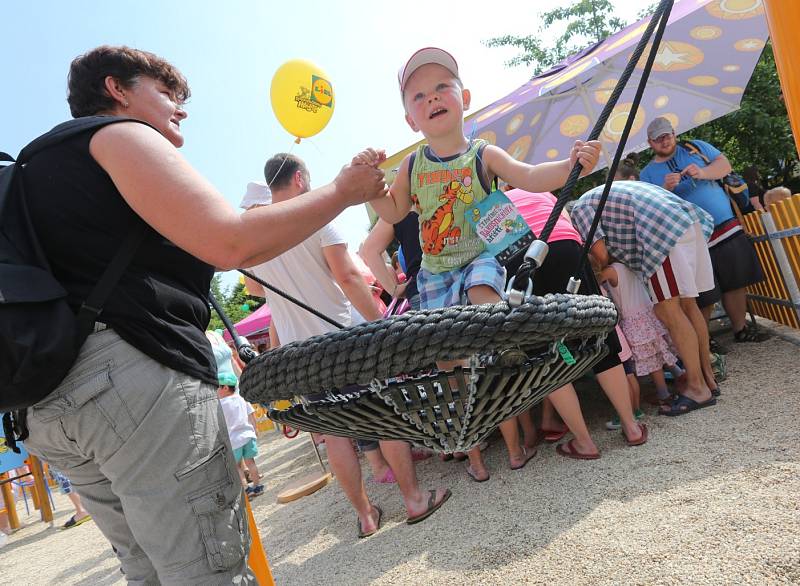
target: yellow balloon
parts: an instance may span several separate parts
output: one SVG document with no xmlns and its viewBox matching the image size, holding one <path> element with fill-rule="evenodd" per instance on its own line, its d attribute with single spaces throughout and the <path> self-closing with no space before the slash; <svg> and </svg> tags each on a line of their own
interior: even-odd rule
<svg viewBox="0 0 800 586">
<path fill-rule="evenodd" d="M 298 59 L 287 62 L 280 66 L 274 75 L 271 83 L 270 96 L 272 108 L 279 122 L 288 132 L 299 139 L 315 135 L 326 126 L 332 115 L 335 101 L 333 87 L 324 71 L 309 61 Z"/>
</svg>

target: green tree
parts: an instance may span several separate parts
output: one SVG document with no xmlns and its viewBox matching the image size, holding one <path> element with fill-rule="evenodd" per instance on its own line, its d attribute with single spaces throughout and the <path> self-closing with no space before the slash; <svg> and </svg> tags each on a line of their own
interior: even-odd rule
<svg viewBox="0 0 800 586">
<path fill-rule="evenodd" d="M 513 46 L 523 51 L 505 64 L 510 67 L 522 65 L 533 66 L 533 75 L 537 75 L 546 69 L 563 61 L 566 57 L 602 40 L 624 27 L 626 23 L 613 15 L 613 5 L 610 0 L 579 0 L 564 8 L 556 8 L 541 15 L 542 24 L 538 30 L 538 34 L 549 30 L 556 24 L 566 24 L 565 30 L 556 40 L 554 46 L 549 46 L 542 42 L 540 34 L 523 36 L 507 35 L 492 38 L 484 43 L 489 47 L 498 47 Z"/>
<path fill-rule="evenodd" d="M 221 276 L 218 272 L 212 279 L 210 291 L 218 301 L 226 314 L 234 324 L 243 319 L 248 315 L 257 309 L 263 304 L 263 300 L 247 295 L 244 285 L 239 282 L 230 287 L 223 289 L 221 281 Z M 209 329 L 224 329 L 225 326 L 216 311 L 212 308 Z"/>
</svg>

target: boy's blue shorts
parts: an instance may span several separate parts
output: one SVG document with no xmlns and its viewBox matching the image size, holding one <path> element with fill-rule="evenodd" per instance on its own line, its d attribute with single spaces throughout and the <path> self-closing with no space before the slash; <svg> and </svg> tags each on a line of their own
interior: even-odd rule
<svg viewBox="0 0 800 586">
<path fill-rule="evenodd" d="M 251 438 L 247 443 L 242 446 L 238 448 L 233 449 L 233 453 L 237 463 L 244 459 L 254 459 L 258 454 L 258 450 L 256 440 L 257 439 Z"/>
<path fill-rule="evenodd" d="M 457 305 L 466 305 L 470 303 L 466 292 L 471 288 L 478 285 L 487 285 L 496 291 L 501 298 L 504 292 L 505 280 L 505 270 L 492 255 L 482 254 L 463 267 L 440 273 L 432 273 L 420 268 L 417 278 L 417 284 L 420 297 L 420 309 L 433 309 Z"/>
</svg>

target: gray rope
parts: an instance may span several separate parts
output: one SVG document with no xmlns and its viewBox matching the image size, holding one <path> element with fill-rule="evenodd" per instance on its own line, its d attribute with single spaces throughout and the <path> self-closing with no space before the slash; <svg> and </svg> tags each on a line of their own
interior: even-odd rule
<svg viewBox="0 0 800 586">
<path fill-rule="evenodd" d="M 367 385 L 375 379 L 387 379 L 403 373 L 414 373 L 440 360 L 463 359 L 477 353 L 491 353 L 510 348 L 529 348 L 546 345 L 565 338 L 582 338 L 604 334 L 616 324 L 617 314 L 613 302 L 605 297 L 558 294 L 541 297 L 531 296 L 519 307 L 511 309 L 507 303 L 452 307 L 414 312 L 363 324 L 289 344 L 261 355 L 252 361 L 244 371 L 240 383 L 243 396 L 254 403 L 338 389 L 354 384 Z"/>
</svg>

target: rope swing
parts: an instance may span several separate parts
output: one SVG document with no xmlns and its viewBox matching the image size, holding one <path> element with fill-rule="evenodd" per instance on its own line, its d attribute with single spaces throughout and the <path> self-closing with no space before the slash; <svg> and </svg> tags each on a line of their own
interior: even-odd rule
<svg viewBox="0 0 800 586">
<path fill-rule="evenodd" d="M 576 295 L 580 281 L 572 277 L 566 294 L 532 296 L 532 278 L 547 256 L 547 241 L 565 204 L 569 201 L 583 166 L 575 164 L 540 237 L 532 243 L 518 272 L 509 282 L 508 300 L 495 304 L 463 306 L 417 311 L 347 328 L 286 345 L 256 357 L 245 367 L 240 382 L 241 393 L 248 401 L 267 404 L 279 400 L 289 400 L 292 406 L 285 410 L 269 409 L 269 418 L 298 429 L 364 439 L 403 440 L 441 452 L 467 451 L 488 436 L 501 422 L 536 405 L 552 391 L 576 379 L 608 353 L 605 337 L 618 321 L 614 302 L 602 296 Z M 674 0 L 661 1 L 588 139 L 597 139 L 657 27 L 628 120 L 622 135 L 587 242 L 591 242 L 617 168 L 662 37 Z M 465 360 L 469 365 L 444 372 L 435 369 L 436 361 Z M 244 274 L 285 297 L 289 297 L 248 272 Z M 580 275 L 588 248 L 574 274 Z"/>
</svg>

